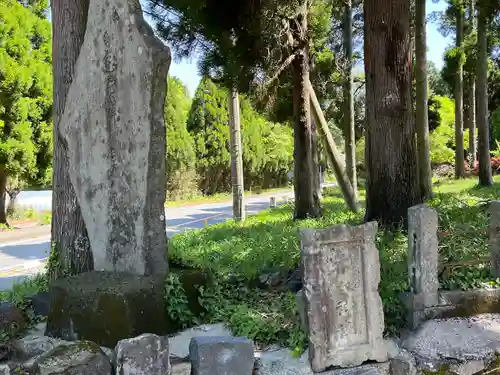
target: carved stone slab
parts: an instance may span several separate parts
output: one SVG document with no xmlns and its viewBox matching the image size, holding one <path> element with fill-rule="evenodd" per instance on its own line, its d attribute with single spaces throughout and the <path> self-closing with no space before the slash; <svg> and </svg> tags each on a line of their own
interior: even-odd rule
<svg viewBox="0 0 500 375">
<path fill-rule="evenodd" d="M 164 274 L 167 270 L 165 220 L 164 204 L 165 200 L 165 127 L 163 118 L 168 71 L 171 59 L 169 49 L 158 39 L 143 18 L 142 11 L 138 0 L 91 0 L 85 37 L 75 71 L 75 76 L 69 92 L 61 125 L 61 134 L 67 143 L 71 182 L 74 186 L 88 232 L 96 270 L 132 272 L 141 275 Z"/>
<path fill-rule="evenodd" d="M 378 292 L 378 287 L 380 280 L 380 269 L 379 254 L 374 241 L 377 230 L 377 222 L 371 222 L 363 225 L 351 227 L 343 225 L 321 230 L 301 229 L 301 249 L 304 283 L 303 289 L 305 297 L 307 327 L 309 339 L 309 354 L 311 367 L 314 372 L 321 372 L 332 366 L 349 367 L 357 366 L 368 360 L 374 360 L 380 362 L 387 360 L 387 349 L 383 341 L 384 318 L 381 299 Z"/>
</svg>

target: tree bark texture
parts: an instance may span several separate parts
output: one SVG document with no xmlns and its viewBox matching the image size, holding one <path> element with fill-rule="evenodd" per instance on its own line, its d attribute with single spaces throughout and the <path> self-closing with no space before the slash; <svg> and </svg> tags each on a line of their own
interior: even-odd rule
<svg viewBox="0 0 500 375">
<path fill-rule="evenodd" d="M 87 232 L 78 201 L 68 173 L 67 146 L 60 132 L 60 122 L 64 111 L 67 95 L 75 73 L 75 67 L 84 38 L 86 28 L 89 0 L 51 0 L 53 43 L 53 78 L 54 82 L 53 97 L 53 177 L 52 218 L 52 243 L 57 255 L 60 269 L 72 273 L 78 273 L 93 270 L 93 261 Z M 62 275 L 50 275 L 55 278 Z"/>
<path fill-rule="evenodd" d="M 366 85 L 366 164 L 368 170 L 365 221 L 378 220 L 385 226 L 407 222 L 407 208 L 422 202 L 418 185 L 417 156 L 415 137 L 415 123 L 412 111 L 411 81 L 412 59 L 412 49 L 410 31 L 410 3 L 406 0 L 366 0 L 364 4 L 365 30 L 365 42 L 364 46 Z"/>
<path fill-rule="evenodd" d="M 460 58 L 455 75 L 455 178 L 465 178 L 464 153 L 464 134 L 463 130 L 464 126 L 463 117 L 463 64 Z M 456 46 L 459 50 L 463 47 L 464 21 L 464 13 L 460 6 L 456 9 Z"/>
<path fill-rule="evenodd" d="M 468 89 L 467 118 L 468 123 L 466 127 L 469 131 L 469 163 L 471 168 L 474 168 L 477 158 L 476 122 L 476 74 L 474 68 L 469 72 Z M 470 31 L 473 35 L 477 29 L 475 11 L 475 1 L 471 0 L 469 6 L 469 23 Z"/>
<path fill-rule="evenodd" d="M 417 137 L 418 159 L 419 183 L 420 193 L 424 201 L 432 198 L 432 174 L 430 154 L 430 149 L 428 119 L 428 94 L 427 63 L 426 24 L 426 0 L 416 0 L 415 32 L 416 54 L 416 125 Z"/>
<path fill-rule="evenodd" d="M 353 56 L 353 39 L 352 10 L 352 0 L 346 0 L 343 28 L 345 57 L 347 66 L 346 65 L 344 92 L 344 122 L 346 150 L 346 167 L 348 176 L 355 194 L 357 193 L 356 153 L 355 132 L 354 109 L 353 84 L 352 62 Z"/>
<path fill-rule="evenodd" d="M 487 40 L 487 31 L 488 27 L 487 16 L 484 8 L 478 4 L 477 47 L 477 70 L 476 74 L 477 84 L 477 117 L 476 117 L 478 133 L 478 153 L 479 175 L 479 185 L 486 186 L 493 184 L 490 156 L 489 143 L 488 104 L 488 63 Z"/>
<path fill-rule="evenodd" d="M 4 166 L 0 166 L 0 224 L 8 225 L 7 216 L 6 204 L 7 188 L 7 180 L 8 176 L 7 171 L 6 171 Z"/>
<path fill-rule="evenodd" d="M 244 183 L 241 134 L 241 127 L 239 101 L 239 96 L 236 87 L 234 87 L 228 90 L 229 98 L 230 133 L 231 161 L 231 173 L 233 202 L 233 218 L 237 221 L 245 220 L 244 193 Z"/>
</svg>

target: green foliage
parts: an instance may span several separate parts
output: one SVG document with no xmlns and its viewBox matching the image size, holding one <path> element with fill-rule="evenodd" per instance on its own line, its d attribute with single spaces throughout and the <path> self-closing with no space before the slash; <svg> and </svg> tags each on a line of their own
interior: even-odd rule
<svg viewBox="0 0 500 375">
<path fill-rule="evenodd" d="M 495 140 L 500 141 L 500 108 L 496 108 L 492 113 L 491 116 L 491 120 L 492 138 Z"/>
<path fill-rule="evenodd" d="M 51 112 L 52 98 L 51 55 L 51 27 L 49 21 L 32 12 L 33 7 L 39 13 L 39 7 L 46 5 L 46 2 L 30 2 L 31 6 L 25 7 L 15 0 L 7 0 L 0 3 L 0 164 L 10 176 L 21 177 L 26 180 L 42 184 L 46 183 L 50 175 L 51 165 Z"/>
<path fill-rule="evenodd" d="M 454 126 L 455 119 L 454 115 L 455 107 L 454 101 L 447 97 L 437 96 L 433 96 L 430 101 L 430 106 L 429 110 L 435 122 L 436 123 L 432 125 L 437 127 L 430 132 L 430 142 L 431 160 L 433 164 L 450 163 L 454 162 L 455 131 Z M 467 150 L 469 136 L 468 132 L 464 132 L 464 146 Z"/>
<path fill-rule="evenodd" d="M 194 138 L 196 157 L 196 167 L 201 179 L 200 184 L 201 189 L 206 195 L 230 190 L 230 162 L 228 112 L 228 91 L 214 84 L 209 78 L 203 78 L 195 94 L 187 123 L 187 128 Z M 287 180 L 286 173 L 290 170 L 292 163 L 293 138 L 289 127 L 276 123 L 269 122 L 257 114 L 246 97 L 241 94 L 240 99 L 240 113 L 242 132 L 243 160 L 246 188 L 257 187 L 273 187 L 282 186 Z"/>
<path fill-rule="evenodd" d="M 200 301 L 207 313 L 192 320 L 204 322 L 228 322 L 235 334 L 249 337 L 260 343 L 277 343 L 284 344 L 300 353 L 305 343 L 305 337 L 300 328 L 294 296 L 282 285 L 268 289 L 260 289 L 255 286 L 259 276 L 274 271 L 285 275 L 299 264 L 300 256 L 298 227 L 323 228 L 342 223 L 354 224 L 362 221 L 364 213 L 354 214 L 348 211 L 337 189 L 331 189 L 324 203 L 325 215 L 322 219 L 309 220 L 298 223 L 291 220 L 290 210 L 294 208 L 289 205 L 266 211 L 241 223 L 231 221 L 200 230 L 187 232 L 173 237 L 169 244 L 169 258 L 177 263 L 201 269 L 215 275 L 217 281 L 214 285 L 202 290 Z M 489 255 L 487 231 L 488 220 L 484 202 L 494 199 L 500 194 L 500 178 L 495 178 L 495 185 L 485 188 L 476 188 L 476 180 L 444 181 L 434 187 L 436 198 L 429 203 L 439 212 L 440 255 L 445 262 L 469 260 Z M 381 281 L 379 288 L 383 303 L 387 333 L 393 333 L 404 325 L 405 311 L 399 293 L 408 291 L 407 258 L 407 233 L 398 230 L 391 232 L 381 228 L 376 238 L 377 247 L 380 251 Z M 442 289 L 470 289 L 496 284 L 486 264 L 477 266 L 458 266 L 439 276 Z M 361 191 L 361 199 L 365 193 Z"/>
<path fill-rule="evenodd" d="M 167 161 L 166 165 L 167 181 L 167 201 L 188 198 L 194 195 L 197 189 L 197 183 L 195 171 L 195 160 L 194 141 L 187 129 L 187 119 L 191 104 L 186 88 L 178 78 L 174 77 L 169 77 L 164 116 L 165 116 L 167 143 L 166 144 L 166 155 Z"/>
</svg>

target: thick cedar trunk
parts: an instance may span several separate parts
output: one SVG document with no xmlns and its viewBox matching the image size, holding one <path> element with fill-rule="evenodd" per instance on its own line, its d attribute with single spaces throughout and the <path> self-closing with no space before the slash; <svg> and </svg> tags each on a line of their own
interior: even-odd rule
<svg viewBox="0 0 500 375">
<path fill-rule="evenodd" d="M 488 69 L 487 62 L 488 58 L 487 51 L 487 18 L 483 7 L 479 4 L 478 9 L 478 18 L 477 33 L 478 37 L 477 44 L 477 70 L 476 74 L 477 84 L 477 118 L 478 142 L 479 185 L 487 186 L 492 184 L 492 175 L 490 158 L 489 143 L 488 105 Z"/>
<path fill-rule="evenodd" d="M 429 132 L 428 121 L 428 93 L 427 70 L 427 60 L 426 53 L 427 49 L 426 40 L 426 0 L 416 0 L 415 33 L 416 53 L 416 123 L 417 139 L 418 159 L 419 181 L 420 194 L 424 200 L 432 199 L 432 174 L 430 154 Z"/>
<path fill-rule="evenodd" d="M 7 178 L 8 176 L 6 171 L 4 167 L 0 165 L 0 224 L 8 225 L 6 209 L 7 184 Z"/>
<path fill-rule="evenodd" d="M 53 165 L 52 232 L 52 243 L 57 253 L 60 269 L 73 273 L 85 272 L 93 269 L 93 261 L 86 229 L 79 204 L 69 177 L 66 145 L 59 131 L 60 123 L 64 110 L 66 99 L 74 74 L 74 69 L 85 34 L 89 0 L 51 0 L 53 43 L 53 76 L 54 82 L 53 97 Z M 57 277 L 62 275 L 55 274 L 50 277 Z"/>
<path fill-rule="evenodd" d="M 455 77 L 455 178 L 465 178 L 464 157 L 464 144 L 463 121 L 463 64 L 459 60 Z M 464 12 L 460 9 L 456 8 L 456 48 L 462 48 L 463 41 L 464 21 Z"/>
<path fill-rule="evenodd" d="M 344 22 L 343 26 L 344 32 L 344 40 L 345 56 L 347 64 L 344 91 L 344 126 L 346 142 L 346 164 L 347 174 L 356 195 L 357 189 L 356 159 L 355 154 L 356 149 L 355 140 L 354 102 L 353 93 L 353 79 L 352 68 L 353 50 L 352 46 L 353 42 L 352 9 L 352 0 L 347 0 L 345 6 Z"/>
<path fill-rule="evenodd" d="M 233 88 L 228 90 L 230 125 L 230 136 L 231 158 L 231 173 L 233 202 L 233 218 L 238 221 L 245 220 L 244 193 L 244 187 L 243 168 L 242 153 L 241 130 L 240 113 L 238 92 L 236 88 Z"/>
<path fill-rule="evenodd" d="M 365 221 L 378 220 L 383 224 L 390 225 L 407 222 L 407 208 L 422 202 L 417 181 L 417 155 L 415 137 L 415 125 L 412 104 L 411 90 L 412 50 L 410 34 L 410 3 L 406 0 L 366 0 L 364 4 L 365 30 L 365 44 L 364 49 L 366 81 L 366 163 L 368 172 Z"/>
</svg>

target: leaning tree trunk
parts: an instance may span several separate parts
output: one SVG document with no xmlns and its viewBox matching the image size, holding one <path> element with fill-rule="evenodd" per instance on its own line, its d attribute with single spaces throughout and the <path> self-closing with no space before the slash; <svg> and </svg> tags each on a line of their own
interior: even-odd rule
<svg viewBox="0 0 500 375">
<path fill-rule="evenodd" d="M 303 6 L 304 8 L 302 13 L 299 17 L 300 25 L 295 32 L 296 40 L 300 43 L 302 48 L 297 52 L 295 58 L 292 63 L 293 95 L 294 152 L 294 186 L 295 204 L 294 219 L 303 219 L 322 216 L 320 202 L 317 190 L 318 167 L 315 155 L 317 145 L 313 127 L 311 123 L 310 106 L 310 97 L 308 88 L 309 80 L 309 68 L 307 34 L 307 17 L 308 1 L 305 0 Z"/>
<path fill-rule="evenodd" d="M 492 184 L 492 174 L 490 158 L 489 141 L 488 106 L 488 63 L 487 40 L 487 30 L 488 24 L 487 19 L 487 15 L 483 6 L 478 5 L 477 46 L 477 70 L 476 74 L 477 84 L 477 117 L 478 139 L 478 153 L 479 175 L 479 184 L 483 186 L 487 186 Z"/>
<path fill-rule="evenodd" d="M 76 273 L 88 271 L 93 269 L 93 261 L 86 228 L 73 186 L 69 176 L 67 154 L 67 146 L 59 130 L 68 92 L 75 73 L 75 66 L 84 38 L 86 28 L 89 0 L 53 0 L 51 4 L 53 41 L 53 77 L 54 81 L 53 98 L 53 185 L 52 208 L 52 238 L 53 250 L 57 255 L 58 265 L 57 269 L 51 269 L 53 279 L 61 276 L 61 271 Z"/>
<path fill-rule="evenodd" d="M 230 134 L 231 162 L 231 173 L 233 202 L 233 218 L 237 221 L 245 220 L 244 193 L 244 180 L 242 154 L 241 129 L 240 114 L 238 91 L 234 86 L 228 90 L 229 98 Z"/>
<path fill-rule="evenodd" d="M 353 77 L 352 68 L 353 50 L 352 46 L 353 42 L 352 7 L 352 0 L 346 0 L 345 7 L 344 22 L 343 26 L 344 32 L 344 39 L 343 41 L 345 52 L 346 65 L 344 92 L 344 127 L 346 142 L 346 164 L 347 174 L 356 195 L 357 189 L 356 158 L 355 153 L 356 148 L 355 139 L 354 103 L 353 92 Z"/>
<path fill-rule="evenodd" d="M 464 153 L 464 144 L 463 121 L 463 64 L 462 59 L 458 59 L 457 68 L 455 75 L 455 178 L 465 178 Z M 464 20 L 464 13 L 460 3 L 456 7 L 456 45 L 457 49 L 462 49 L 463 42 Z"/>
<path fill-rule="evenodd" d="M 432 174 L 430 154 L 429 129 L 428 122 L 428 93 L 427 70 L 427 59 L 426 55 L 427 51 L 426 38 L 426 0 L 416 0 L 415 25 L 416 83 L 416 124 L 417 138 L 418 160 L 419 184 L 421 196 L 425 200 L 432 198 Z"/>
<path fill-rule="evenodd" d="M 406 222 L 408 208 L 421 202 L 421 198 L 417 181 L 417 154 L 415 140 L 415 124 L 412 109 L 411 85 L 412 53 L 410 30 L 410 3 L 406 0 L 364 0 L 365 34 L 364 54 L 365 58 L 366 92 L 366 162 L 368 172 L 365 221 L 378 220 L 383 224 L 391 225 Z"/>
<path fill-rule="evenodd" d="M 4 167 L 5 166 L 0 166 L 0 224 L 8 225 L 7 216 L 6 206 L 7 186 L 7 180 L 8 176 L 7 172 Z"/>
</svg>

